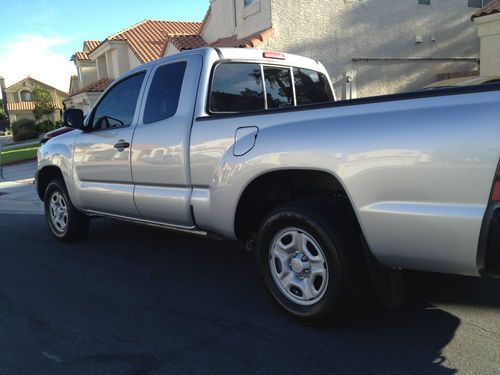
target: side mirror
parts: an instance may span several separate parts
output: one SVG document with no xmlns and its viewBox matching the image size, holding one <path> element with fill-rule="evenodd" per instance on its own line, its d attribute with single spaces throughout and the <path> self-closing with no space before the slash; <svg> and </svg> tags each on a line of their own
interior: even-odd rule
<svg viewBox="0 0 500 375">
<path fill-rule="evenodd" d="M 82 110 L 78 109 L 69 109 L 65 110 L 63 115 L 64 125 L 75 129 L 83 129 L 84 127 L 84 115 Z"/>
</svg>

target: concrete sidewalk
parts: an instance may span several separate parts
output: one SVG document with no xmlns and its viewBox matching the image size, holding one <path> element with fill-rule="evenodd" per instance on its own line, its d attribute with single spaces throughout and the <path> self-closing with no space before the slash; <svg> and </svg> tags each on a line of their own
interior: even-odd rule
<svg viewBox="0 0 500 375">
<path fill-rule="evenodd" d="M 28 162 L 4 167 L 3 166 L 0 181 L 0 214 L 43 214 L 43 205 L 36 193 L 33 183 L 33 179 L 36 168 L 36 162 Z"/>
</svg>

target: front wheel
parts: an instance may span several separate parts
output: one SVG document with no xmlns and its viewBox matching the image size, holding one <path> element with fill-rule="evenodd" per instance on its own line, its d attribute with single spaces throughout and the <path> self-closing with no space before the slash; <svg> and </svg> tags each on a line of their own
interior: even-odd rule
<svg viewBox="0 0 500 375">
<path fill-rule="evenodd" d="M 45 217 L 48 225 L 51 232 L 57 239 L 68 242 L 74 242 L 82 239 L 88 234 L 90 218 L 77 210 L 72 204 L 63 181 L 56 179 L 49 184 L 45 192 L 44 201 Z"/>
<path fill-rule="evenodd" d="M 346 208 L 345 204 L 310 200 L 304 200 L 283 205 L 272 212 L 264 221 L 259 232 L 256 255 L 263 280 L 272 297 L 295 319 L 308 323 L 318 323 L 328 318 L 337 319 L 342 318 L 355 307 L 361 303 L 366 272 L 366 268 L 362 252 L 358 227 L 352 213 Z"/>
</svg>

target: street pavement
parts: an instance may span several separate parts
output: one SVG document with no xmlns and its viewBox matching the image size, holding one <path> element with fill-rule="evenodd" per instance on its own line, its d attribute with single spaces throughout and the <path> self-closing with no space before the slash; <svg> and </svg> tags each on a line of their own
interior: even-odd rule
<svg viewBox="0 0 500 375">
<path fill-rule="evenodd" d="M 280 311 L 265 292 L 257 277 L 252 256 L 228 241 L 216 241 L 103 219 L 93 219 L 88 239 L 78 244 L 63 244 L 50 237 L 41 212 L 26 212 L 23 201 L 36 200 L 32 186 L 22 184 L 29 169 L 9 170 L 7 176 L 19 178 L 17 188 L 24 191 L 24 200 L 3 205 L 8 194 L 0 197 L 0 374 L 105 374 L 232 373 L 277 374 L 451 374 L 457 372 L 468 374 L 500 374 L 500 282 L 496 280 L 407 272 L 407 301 L 401 306 L 389 311 L 372 305 L 352 319 L 337 326 L 331 324 L 315 327 L 298 325 Z M 15 188 L 3 188 L 0 181 L 0 192 Z M 33 197 L 28 198 L 28 187 Z"/>
<path fill-rule="evenodd" d="M 0 215 L 4 213 L 31 214 L 43 214 L 43 205 L 36 194 L 33 183 L 33 179 L 36 168 L 36 162 L 28 162 L 8 166 L 0 167 Z"/>
</svg>

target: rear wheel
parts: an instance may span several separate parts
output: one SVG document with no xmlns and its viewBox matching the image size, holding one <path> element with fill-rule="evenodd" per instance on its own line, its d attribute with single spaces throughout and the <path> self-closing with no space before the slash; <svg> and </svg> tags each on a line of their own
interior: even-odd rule
<svg viewBox="0 0 500 375">
<path fill-rule="evenodd" d="M 59 179 L 55 179 L 47 187 L 44 198 L 45 217 L 48 225 L 51 232 L 57 239 L 68 242 L 74 242 L 82 239 L 87 235 L 90 221 L 89 217 L 77 210 L 72 204 L 63 181 Z"/>
<path fill-rule="evenodd" d="M 358 226 L 348 207 L 340 202 L 327 202 L 312 200 L 304 200 L 283 205 L 272 212 L 264 221 L 259 232 L 256 255 L 263 280 L 269 292 L 279 305 L 295 319 L 308 323 L 317 323 L 328 318 L 339 319 L 343 317 L 361 303 L 367 274 L 361 246 Z"/>
</svg>

